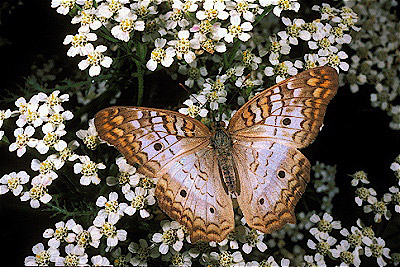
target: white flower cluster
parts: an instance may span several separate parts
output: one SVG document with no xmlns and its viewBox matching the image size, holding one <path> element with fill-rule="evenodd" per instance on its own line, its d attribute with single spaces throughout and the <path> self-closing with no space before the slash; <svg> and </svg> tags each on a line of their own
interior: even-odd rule
<svg viewBox="0 0 400 267">
<path fill-rule="evenodd" d="M 354 54 L 351 58 L 351 62 L 349 71 L 344 77 L 343 82 L 350 84 L 350 88 L 353 93 L 358 92 L 361 85 L 369 85 L 375 89 L 370 95 L 371 105 L 385 111 L 393 119 L 389 124 L 390 128 L 396 130 L 400 130 L 400 106 L 397 102 L 399 98 L 400 74 L 400 62 L 399 57 L 400 37 L 398 33 L 399 27 L 399 19 L 393 11 L 398 4 L 398 1 L 380 1 L 353 0 L 346 1 L 346 5 L 354 9 L 359 16 L 359 25 L 363 26 L 359 32 L 355 35 L 350 47 L 354 50 Z"/>
<path fill-rule="evenodd" d="M 391 256 L 389 255 L 390 249 L 385 247 L 386 245 L 384 240 L 380 237 L 376 237 L 372 228 L 364 226 L 359 218 L 355 226 L 351 226 L 350 231 L 346 228 L 342 228 L 340 221 L 333 221 L 333 218 L 330 214 L 326 213 L 321 217 L 314 214 L 310 220 L 317 225 L 310 229 L 310 232 L 316 240 L 310 239 L 307 242 L 308 247 L 316 252 L 313 263 L 319 266 L 326 266 L 325 262 L 325 258 L 328 257 L 336 259 L 340 261 L 340 266 L 360 266 L 362 261 L 363 256 L 376 258 L 377 264 L 380 266 L 388 265 L 384 259 L 384 258 L 391 259 Z M 338 232 L 341 234 L 336 236 L 342 239 L 340 242 L 332 235 Z"/>
<path fill-rule="evenodd" d="M 292 19 L 285 17 L 281 17 L 284 29 L 271 36 L 265 31 L 270 28 L 255 24 L 252 30 L 253 38 L 241 44 L 228 68 L 220 68 L 215 79 L 205 79 L 204 76 L 212 74 L 212 69 L 205 62 L 225 63 L 217 53 L 207 54 L 208 58 L 195 59 L 188 64 L 182 64 L 178 71 L 187 77 L 185 84 L 190 87 L 199 87 L 200 91 L 196 94 L 191 95 L 184 103 L 187 107 L 179 109 L 179 111 L 192 117 L 206 117 L 209 111 L 213 112 L 226 104 L 226 97 L 229 92 L 241 92 L 238 101 L 239 106 L 253 96 L 254 92 L 262 90 L 268 84 L 264 84 L 263 76 L 270 76 L 275 78 L 275 82 L 279 82 L 293 75 L 297 74 L 299 70 L 307 69 L 318 66 L 327 65 L 334 67 L 338 71 L 347 71 L 349 66 L 344 60 L 349 56 L 341 49 L 344 44 L 349 44 L 352 39 L 349 34 L 351 30 L 360 30 L 353 25 L 357 20 L 357 15 L 348 8 L 336 9 L 324 3 L 322 7 L 316 6 L 312 8 L 320 13 L 322 18 L 307 22 L 298 18 Z M 302 45 L 306 48 L 302 50 L 303 60 L 290 61 L 293 49 Z M 263 46 L 266 40 L 257 40 L 262 36 L 270 36 L 268 42 Z M 233 114 L 232 109 L 223 114 L 229 120 L 228 114 Z M 266 68 L 260 68 L 260 64 L 266 64 Z"/>
</svg>

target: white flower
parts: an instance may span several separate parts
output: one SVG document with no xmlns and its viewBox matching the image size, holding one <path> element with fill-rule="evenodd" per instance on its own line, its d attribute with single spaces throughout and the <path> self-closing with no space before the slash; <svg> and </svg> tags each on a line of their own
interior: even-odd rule
<svg viewBox="0 0 400 267">
<path fill-rule="evenodd" d="M 376 191 L 372 188 L 359 187 L 358 189 L 357 187 L 355 194 L 356 192 L 355 202 L 356 202 L 358 206 L 362 206 L 363 201 L 366 201 L 371 204 L 375 203 L 377 200 L 375 196 L 377 195 Z"/>
<path fill-rule="evenodd" d="M 25 266 L 46 266 L 51 264 L 49 263 L 54 263 L 59 255 L 59 251 L 57 249 L 53 248 L 50 247 L 49 249 L 45 250 L 43 243 L 39 243 L 34 246 L 33 245 L 32 252 L 36 255 L 34 256 L 30 256 L 26 257 L 24 262 Z"/>
<path fill-rule="evenodd" d="M 30 206 L 33 208 L 37 208 L 40 206 L 40 202 L 44 203 L 48 203 L 52 198 L 47 192 L 47 186 L 51 184 L 52 181 L 50 177 L 44 175 L 40 175 L 35 177 L 34 177 L 31 182 L 32 186 L 30 190 L 26 192 L 24 192 L 20 198 L 23 202 L 24 201 L 30 200 Z"/>
<path fill-rule="evenodd" d="M 180 251 L 182 249 L 183 245 L 184 233 L 178 222 L 174 221 L 170 222 L 170 221 L 163 220 L 165 221 L 161 221 L 161 226 L 163 231 L 162 235 L 161 233 L 157 233 L 153 234 L 152 239 L 152 241 L 156 243 L 160 243 L 159 250 L 160 254 L 167 254 L 170 246 L 176 251 Z"/>
<path fill-rule="evenodd" d="M 76 225 L 75 220 L 71 219 L 66 222 L 66 223 L 62 221 L 55 224 L 56 229 L 54 230 L 50 228 L 45 230 L 43 234 L 44 239 L 45 238 L 49 238 L 49 239 L 48 243 L 49 247 L 58 248 L 63 240 L 65 242 L 71 243 L 73 242 L 75 238 L 75 234 L 71 232 L 72 228 Z"/>
<path fill-rule="evenodd" d="M 157 38 L 154 43 L 155 48 L 151 53 L 150 60 L 147 62 L 146 67 L 150 70 L 152 71 L 156 70 L 158 63 L 160 63 L 165 67 L 170 67 L 173 62 L 175 54 L 175 52 L 174 48 L 170 47 L 166 49 L 162 48 L 166 45 L 167 41 L 168 40 L 161 38 Z"/>
<path fill-rule="evenodd" d="M 77 137 L 83 140 L 84 144 L 90 149 L 92 150 L 96 149 L 97 145 L 101 142 L 98 136 L 94 123 L 94 119 L 90 119 L 92 120 L 89 120 L 89 126 L 88 130 L 78 130 L 76 133 Z"/>
<path fill-rule="evenodd" d="M 220 253 L 214 252 L 214 251 L 210 253 L 210 258 L 212 261 L 216 261 L 220 266 L 243 266 L 244 262 L 243 257 L 239 250 L 232 253 L 228 251 L 224 248 L 219 247 Z"/>
<path fill-rule="evenodd" d="M 69 13 L 69 12 L 75 5 L 76 0 L 52 0 L 51 5 L 52 8 L 57 8 L 56 11 L 61 14 L 66 15 Z"/>
<path fill-rule="evenodd" d="M 388 264 L 384 261 L 383 256 L 384 256 L 389 259 L 390 259 L 389 253 L 390 249 L 385 247 L 385 242 L 382 238 L 378 237 L 373 240 L 372 244 L 371 244 L 367 247 L 365 247 L 365 255 L 368 257 L 374 256 L 373 257 L 377 258 L 377 262 L 379 266 L 385 266 Z"/>
<path fill-rule="evenodd" d="M 400 189 L 397 187 L 393 186 L 389 188 L 390 193 L 388 193 L 384 194 L 384 201 L 387 202 L 393 202 L 393 203 L 395 206 L 395 211 L 398 213 L 400 213 Z"/>
<path fill-rule="evenodd" d="M 93 225 L 97 227 L 97 228 L 92 231 L 91 235 L 93 239 L 98 240 L 103 236 L 107 237 L 107 245 L 109 248 L 117 246 L 119 241 L 125 241 L 127 236 L 127 232 L 124 230 L 117 230 L 116 226 L 112 223 L 107 221 L 107 223 L 105 218 L 100 216 L 97 216 L 93 222 Z"/>
<path fill-rule="evenodd" d="M 180 73 L 188 77 L 185 81 L 185 85 L 191 88 L 194 86 L 195 82 L 197 82 L 197 85 L 201 88 L 203 85 L 205 81 L 204 77 L 208 74 L 207 70 L 205 66 L 198 67 L 198 61 L 196 60 L 188 64 L 182 65 L 179 66 L 178 71 Z"/>
<path fill-rule="evenodd" d="M 350 176 L 354 177 L 353 178 L 351 182 L 352 187 L 353 186 L 357 186 L 359 182 L 366 184 L 368 184 L 370 183 L 367 177 L 367 174 L 363 171 L 357 171 L 357 172 Z"/>
<path fill-rule="evenodd" d="M 203 95 L 204 95 L 208 102 L 211 110 L 217 110 L 220 103 L 224 103 L 228 100 L 226 98 L 227 94 L 227 91 L 223 89 L 221 90 L 213 90 L 209 87 L 207 87 L 207 84 L 204 84 L 205 89 L 200 93 Z"/>
<path fill-rule="evenodd" d="M 53 180 L 57 178 L 58 176 L 56 172 L 53 170 L 58 169 L 59 169 L 59 166 L 56 166 L 54 162 L 55 155 L 50 155 L 47 159 L 41 162 L 41 161 L 37 159 L 33 159 L 31 162 L 31 169 L 35 171 L 39 171 L 41 175 L 46 175 L 52 179 Z"/>
<path fill-rule="evenodd" d="M 273 10 L 273 13 L 278 17 L 280 17 L 282 11 L 285 10 L 292 10 L 296 12 L 298 12 L 300 5 L 297 1 L 298 0 L 279 0 L 275 1 L 267 1 L 274 5 L 276 5 Z M 265 2 L 268 0 L 263 0 L 263 3 L 260 2 L 261 5 L 265 5 Z"/>
<path fill-rule="evenodd" d="M 127 206 L 125 210 L 124 211 L 125 213 L 131 216 L 137 212 L 135 211 L 139 211 L 139 213 L 142 218 L 146 218 L 150 216 L 150 213 L 145 209 L 147 205 L 154 205 L 156 201 L 153 195 L 151 194 L 149 194 L 149 196 L 147 191 L 141 187 L 136 187 L 134 192 L 130 191 L 125 194 L 125 198 L 132 203 L 130 204 L 132 205 Z"/>
<path fill-rule="evenodd" d="M 28 126 L 24 129 L 22 128 L 18 128 L 14 130 L 14 136 L 16 137 L 16 141 L 15 142 L 10 144 L 9 149 L 10 152 L 17 150 L 17 156 L 20 157 L 26 152 L 26 146 L 32 147 L 32 148 L 36 146 L 38 142 L 38 140 L 34 138 L 31 138 L 35 131 L 34 127 L 30 126 Z"/>
<path fill-rule="evenodd" d="M 92 238 L 93 234 L 98 232 L 98 229 L 94 226 L 93 225 L 88 228 L 88 230 L 84 230 L 82 226 L 78 224 L 76 224 L 71 228 L 75 235 L 74 238 L 74 242 L 76 242 L 77 246 L 80 246 L 84 248 L 90 245 L 92 246 L 97 249 L 100 243 L 100 239 L 98 239 Z"/>
<path fill-rule="evenodd" d="M 96 163 L 90 160 L 91 159 L 87 156 L 80 156 L 79 158 L 81 162 L 82 163 L 75 163 L 74 166 L 74 173 L 77 174 L 83 174 L 79 182 L 83 185 L 88 185 L 91 183 L 95 184 L 99 184 L 101 180 L 98 176 L 98 172 L 97 174 L 98 169 L 104 169 L 107 167 L 102 163 Z"/>
<path fill-rule="evenodd" d="M 345 59 L 349 56 L 343 51 L 339 51 L 337 54 L 333 53 L 325 57 L 324 56 L 319 58 L 319 63 L 321 66 L 326 65 L 330 66 L 336 69 L 337 72 L 339 72 L 339 69 L 343 69 L 341 70 L 346 71 L 349 69 L 349 64 L 340 60 Z"/>
<path fill-rule="evenodd" d="M 218 34 L 225 39 L 226 42 L 231 43 L 235 37 L 244 42 L 248 41 L 250 39 L 251 35 L 247 32 L 252 30 L 253 26 L 250 22 L 245 22 L 241 24 L 241 20 L 239 15 L 235 15 L 230 17 L 230 23 L 231 23 L 228 29 L 224 28 L 220 28 Z"/>
<path fill-rule="evenodd" d="M 182 30 L 178 32 L 178 38 L 177 40 L 173 40 L 168 42 L 168 45 L 173 46 L 176 55 L 178 59 L 180 59 L 184 58 L 184 59 L 187 63 L 191 63 L 195 60 L 196 56 L 192 49 L 199 49 L 200 45 L 196 39 L 190 39 L 190 32 L 187 30 Z"/>
<path fill-rule="evenodd" d="M 184 16 L 184 12 L 183 14 L 182 10 L 177 9 L 173 9 L 161 17 L 165 22 L 166 29 L 169 30 L 175 29 L 178 26 L 183 29 L 184 28 L 188 26 L 189 26 L 189 22 Z"/>
<path fill-rule="evenodd" d="M 270 76 L 276 75 L 276 83 L 278 83 L 282 81 L 291 76 L 296 75 L 298 71 L 296 67 L 301 67 L 301 65 L 299 65 L 301 62 L 297 60 L 294 65 L 293 63 L 289 61 L 285 61 L 281 63 L 279 63 L 273 67 L 266 67 L 264 71 L 265 75 Z"/>
<path fill-rule="evenodd" d="M 144 30 L 145 26 L 145 25 L 144 21 L 137 21 L 137 15 L 131 12 L 132 11 L 128 8 L 124 7 L 123 8 L 119 10 L 118 14 L 115 19 L 119 24 L 113 27 L 111 30 L 112 35 L 118 39 L 127 42 L 130 40 L 130 34 L 133 30 L 142 31 Z"/>
<path fill-rule="evenodd" d="M 107 258 L 100 255 L 96 255 L 91 258 L 91 262 L 93 266 L 111 266 L 111 265 L 108 259 Z"/>
<path fill-rule="evenodd" d="M 293 22 L 288 18 L 282 17 L 282 21 L 286 26 L 286 30 L 284 31 L 278 32 L 278 35 L 284 40 L 288 40 L 289 43 L 294 45 L 298 45 L 298 40 L 297 38 L 307 41 L 311 39 L 311 34 L 307 30 L 303 30 L 302 27 L 305 23 L 306 22 L 302 19 L 294 19 Z"/>
<path fill-rule="evenodd" d="M 341 262 L 340 266 L 350 266 L 351 264 L 355 266 L 359 266 L 361 263 L 361 261 L 359 257 L 358 250 L 354 250 L 353 252 L 349 251 L 350 247 L 350 245 L 348 241 L 344 240 L 342 240 L 338 246 L 337 244 L 335 249 L 331 249 L 332 256 L 335 258 L 340 258 Z"/>
<path fill-rule="evenodd" d="M 118 203 L 118 193 L 114 192 L 109 193 L 109 198 L 108 200 L 103 196 L 98 197 L 96 204 L 99 207 L 105 207 L 99 211 L 97 216 L 101 216 L 107 218 L 110 223 L 114 224 L 122 217 L 127 206 L 127 204 L 125 203 Z"/>
<path fill-rule="evenodd" d="M 67 255 L 68 256 L 62 257 L 57 257 L 55 265 L 58 266 L 78 266 L 87 265 L 88 259 L 88 255 L 85 253 L 83 248 L 78 246 L 74 246 L 73 244 L 68 244 L 70 245 L 65 246 L 65 251 Z"/>
<path fill-rule="evenodd" d="M 306 266 L 311 266 L 326 267 L 326 265 L 323 257 L 319 254 L 318 254 L 314 256 L 306 255 L 304 255 L 304 261 L 306 262 Z"/>
<path fill-rule="evenodd" d="M 373 212 L 375 213 L 374 220 L 376 222 L 381 222 L 383 215 L 388 221 L 391 217 L 391 213 L 389 209 L 388 211 L 387 205 L 388 204 L 383 201 L 379 201 L 375 198 L 370 202 L 372 202 L 371 205 L 365 205 L 363 209 L 365 213 Z"/>
<path fill-rule="evenodd" d="M 17 126 L 22 127 L 26 124 L 32 125 L 34 128 L 41 126 L 43 122 L 43 115 L 39 112 L 38 111 L 39 106 L 38 103 L 27 102 L 24 108 L 19 117 L 16 122 Z"/>
<path fill-rule="evenodd" d="M 72 57 L 73 57 L 79 54 L 80 56 L 84 56 L 88 55 L 88 51 L 87 48 L 88 42 L 92 42 L 97 40 L 97 35 L 88 31 L 82 30 L 80 27 L 78 34 L 72 35 L 67 35 L 64 40 L 63 43 L 65 45 L 71 44 L 71 46 L 68 50 L 67 52 L 67 56 Z"/>
<path fill-rule="evenodd" d="M 134 266 L 144 266 L 147 264 L 147 260 L 151 258 L 155 259 L 155 258 L 159 257 L 160 254 L 156 247 L 152 245 L 152 246 L 149 247 L 148 243 L 144 239 L 140 239 L 138 244 L 134 242 L 131 242 L 128 247 L 129 251 L 135 255 L 131 258 L 130 263 Z"/>
<path fill-rule="evenodd" d="M 194 103 L 194 101 L 190 99 L 189 99 L 182 103 L 187 106 L 189 107 L 185 108 L 180 108 L 179 111 L 181 113 L 189 116 L 194 118 L 194 117 L 198 116 L 202 117 L 206 117 L 208 113 L 207 109 L 203 108 L 203 105 L 199 105 L 198 103 Z"/>
<path fill-rule="evenodd" d="M 126 159 L 122 157 L 118 157 L 117 159 L 116 157 L 116 163 L 119 169 L 119 173 L 118 173 L 117 177 L 110 176 L 106 178 L 106 181 L 107 185 L 112 186 L 119 184 L 121 187 L 122 185 L 122 191 L 124 194 L 129 191 L 131 186 L 134 187 L 138 185 L 140 179 L 140 175 L 136 173 L 136 168 L 127 163 Z"/>
<path fill-rule="evenodd" d="M 49 117 L 44 117 L 44 121 L 46 122 L 42 127 L 42 131 L 44 132 L 48 132 L 56 130 L 58 126 L 62 125 L 67 120 L 71 120 L 73 117 L 73 113 L 70 111 L 64 111 L 61 113 L 54 113 L 48 116 Z M 43 106 L 42 104 L 41 108 Z"/>
<path fill-rule="evenodd" d="M 56 169 L 60 169 L 64 164 L 67 161 L 74 161 L 78 159 L 79 157 L 78 155 L 73 152 L 73 151 L 79 147 L 79 144 L 75 139 L 67 144 L 67 147 L 63 149 L 57 154 L 52 154 L 56 157 L 52 158 L 52 160 L 56 168 Z"/>
<path fill-rule="evenodd" d="M 310 233 L 316 237 L 318 237 L 321 239 L 327 239 L 329 235 L 330 232 L 334 229 L 341 229 L 341 225 L 340 221 L 333 221 L 333 217 L 329 214 L 328 213 L 324 213 L 322 220 L 318 215 L 314 214 L 310 217 L 310 221 L 317 224 L 317 228 L 312 228 L 310 229 Z"/>
<path fill-rule="evenodd" d="M 188 267 L 192 266 L 192 262 L 191 261 L 192 259 L 189 253 L 189 251 L 185 251 L 181 253 L 174 250 L 170 250 L 167 254 L 163 255 L 162 255 L 161 259 L 164 261 L 166 261 L 170 262 L 173 266 Z"/>
<path fill-rule="evenodd" d="M 9 118 L 12 114 L 11 110 L 9 109 L 5 110 L 0 110 L 0 128 L 2 127 L 4 120 Z"/>
<path fill-rule="evenodd" d="M 81 61 L 78 65 L 79 69 L 84 70 L 90 66 L 89 71 L 89 75 L 91 76 L 95 76 L 99 75 L 101 70 L 101 66 L 106 67 L 104 68 L 109 68 L 112 62 L 111 58 L 102 54 L 108 49 L 104 45 L 100 45 L 95 48 L 94 48 L 92 44 L 88 44 L 87 48 L 88 54 L 87 59 Z"/>
<path fill-rule="evenodd" d="M 49 148 L 53 148 L 57 151 L 61 151 L 67 147 L 67 143 L 59 138 L 63 136 L 67 133 L 64 129 L 66 125 L 62 124 L 57 127 L 55 131 L 52 130 L 52 128 L 46 128 L 42 129 L 44 134 L 45 134 L 43 138 L 44 139 L 39 140 L 36 146 L 37 151 L 42 154 L 44 154 L 48 152 Z"/>
<path fill-rule="evenodd" d="M 0 186 L 0 194 L 4 194 L 11 190 L 14 196 L 17 196 L 22 192 L 23 188 L 23 184 L 25 184 L 30 180 L 30 176 L 24 171 L 21 171 L 17 173 L 16 172 L 12 172 L 8 174 L 5 174 L 0 180 L 1 185 Z"/>
<path fill-rule="evenodd" d="M 324 239 L 322 239 L 317 236 L 316 237 L 318 243 L 316 243 L 312 240 L 310 238 L 307 242 L 307 246 L 313 250 L 317 250 L 317 251 L 316 255 L 320 254 L 322 256 L 329 255 L 331 252 L 331 247 L 335 244 L 337 240 L 334 238 L 330 236 L 328 236 L 326 240 Z"/>
<path fill-rule="evenodd" d="M 203 9 L 205 10 L 200 10 L 196 12 L 196 18 L 200 20 L 211 20 L 217 18 L 220 20 L 225 20 L 229 17 L 229 13 L 225 11 L 226 6 L 224 2 L 224 1 L 205 0 L 203 4 Z"/>
<path fill-rule="evenodd" d="M 59 96 L 60 92 L 59 90 L 55 90 L 48 96 L 44 93 L 40 92 L 37 96 L 37 99 L 42 102 L 46 102 L 44 104 L 39 107 L 39 113 L 45 115 L 47 115 L 51 113 L 51 112 L 55 113 L 59 113 L 63 111 L 64 111 L 64 109 L 61 104 L 63 102 L 69 101 L 69 95 L 67 94 L 63 94 Z"/>
<path fill-rule="evenodd" d="M 80 30 L 83 31 L 89 31 L 89 29 L 95 30 L 99 29 L 102 25 L 101 21 L 96 16 L 96 11 L 93 7 L 93 9 L 86 9 L 79 11 L 78 10 L 78 15 L 72 18 L 71 23 L 74 24 L 80 23 L 81 25 Z"/>
<path fill-rule="evenodd" d="M 247 254 L 251 253 L 251 252 L 254 246 L 255 247 L 261 252 L 263 252 L 267 249 L 267 245 L 263 242 L 264 236 L 264 234 L 257 230 L 246 228 L 246 234 L 245 238 L 246 242 L 241 249 Z"/>
</svg>

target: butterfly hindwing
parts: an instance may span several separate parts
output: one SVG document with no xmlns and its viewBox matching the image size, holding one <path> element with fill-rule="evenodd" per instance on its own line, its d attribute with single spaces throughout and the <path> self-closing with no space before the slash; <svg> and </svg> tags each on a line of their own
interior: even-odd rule
<svg viewBox="0 0 400 267">
<path fill-rule="evenodd" d="M 305 188 L 310 178 L 310 164 L 306 157 L 296 149 L 271 141 L 238 141 L 234 143 L 235 159 L 240 179 L 240 193 L 237 197 L 239 205 L 243 213 L 247 223 L 250 227 L 266 233 L 270 233 L 282 227 L 287 223 L 295 223 L 294 208 Z"/>
<path fill-rule="evenodd" d="M 96 129 L 101 139 L 116 147 L 124 156 L 131 165 L 139 164 L 138 172 L 154 177 L 167 169 L 170 164 L 177 160 L 185 154 L 190 153 L 208 145 L 210 134 L 209 129 L 203 124 L 196 120 L 182 114 L 171 111 L 147 108 L 114 106 L 104 109 L 99 112 L 95 115 L 95 123 Z"/>
<path fill-rule="evenodd" d="M 230 197 L 225 191 L 222 184 L 219 173 L 217 160 L 213 151 L 209 147 L 182 158 L 165 174 L 158 181 L 155 193 L 160 207 L 172 218 L 187 227 L 192 242 L 202 241 L 222 241 L 234 227 L 234 216 L 232 202 Z"/>
<path fill-rule="evenodd" d="M 323 124 L 323 120 L 327 105 L 336 93 L 338 86 L 338 74 L 334 68 L 323 66 L 304 71 L 260 93 L 249 101 L 236 112 L 229 123 L 228 130 L 235 138 L 243 138 L 271 140 L 296 148 L 302 148 L 308 146 L 316 137 Z"/>
</svg>

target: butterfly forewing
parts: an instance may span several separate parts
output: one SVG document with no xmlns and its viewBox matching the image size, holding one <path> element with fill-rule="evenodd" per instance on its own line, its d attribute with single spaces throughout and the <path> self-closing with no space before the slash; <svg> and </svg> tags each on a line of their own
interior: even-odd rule
<svg viewBox="0 0 400 267">
<path fill-rule="evenodd" d="M 95 115 L 95 123 L 96 129 L 101 139 L 116 147 L 124 156 L 131 165 L 140 164 L 139 172 L 153 177 L 168 169 L 168 166 L 185 154 L 192 153 L 209 145 L 210 133 L 209 129 L 203 124 L 196 120 L 182 114 L 171 111 L 155 109 L 135 107 L 117 107 L 105 108 Z"/>
<path fill-rule="evenodd" d="M 243 138 L 271 140 L 296 148 L 303 148 L 310 144 L 316 137 L 322 125 L 327 105 L 337 92 L 338 82 L 338 74 L 334 68 L 323 66 L 304 71 L 262 92 L 256 96 L 239 109 L 232 118 L 228 127 L 228 131 L 232 134 L 233 138 Z"/>
</svg>

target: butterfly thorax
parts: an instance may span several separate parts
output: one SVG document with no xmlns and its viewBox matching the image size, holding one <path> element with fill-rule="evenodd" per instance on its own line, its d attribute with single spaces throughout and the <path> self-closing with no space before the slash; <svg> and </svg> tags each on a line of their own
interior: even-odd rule
<svg viewBox="0 0 400 267">
<path fill-rule="evenodd" d="M 233 194 L 237 194 L 238 187 L 236 174 L 234 162 L 233 155 L 232 141 L 230 135 L 222 128 L 217 128 L 214 133 L 211 139 L 211 143 L 216 155 L 218 162 L 219 169 L 222 178 L 226 186 L 228 191 Z"/>
</svg>

